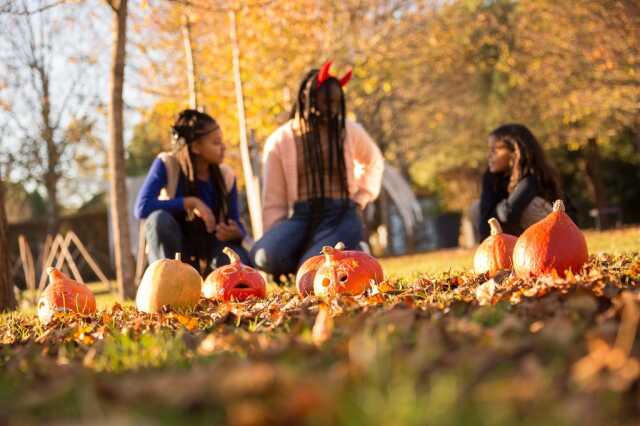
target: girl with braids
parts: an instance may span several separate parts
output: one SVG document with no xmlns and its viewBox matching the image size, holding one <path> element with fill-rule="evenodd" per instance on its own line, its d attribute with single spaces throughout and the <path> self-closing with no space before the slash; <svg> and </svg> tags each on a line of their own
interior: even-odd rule
<svg viewBox="0 0 640 426">
<path fill-rule="evenodd" d="M 214 268 L 229 263 L 222 250 L 227 245 L 239 254 L 244 263 L 249 263 L 248 254 L 240 244 L 246 232 L 240 222 L 239 215 L 236 180 L 231 168 L 222 164 L 225 148 L 222 130 L 214 119 L 205 113 L 190 108 L 181 112 L 172 128 L 174 147 L 173 152 L 161 153 L 154 161 L 136 200 L 135 214 L 138 219 L 145 219 L 145 229 L 148 245 L 149 263 L 162 258 L 173 258 L 177 252 L 181 252 L 183 260 L 189 262 L 204 276 Z"/>
<path fill-rule="evenodd" d="M 519 124 L 506 124 L 495 129 L 489 136 L 489 149 L 488 168 L 484 175 L 480 203 L 472 214 L 475 218 L 479 242 L 491 233 L 487 222 L 491 217 L 497 217 L 505 232 L 518 236 L 529 226 L 545 217 L 552 209 L 552 203 L 557 199 L 563 198 L 563 194 L 555 174 L 547 162 L 543 150 L 534 135 L 526 126 Z M 570 207 L 569 214 L 573 213 L 570 203 L 565 199 L 566 204 Z"/>
<path fill-rule="evenodd" d="M 265 234 L 252 248 L 251 257 L 257 267 L 277 277 L 295 272 L 298 266 L 308 258 L 319 254 L 322 247 L 343 241 L 347 249 L 358 249 L 363 236 L 363 225 L 359 211 L 379 195 L 383 170 L 383 160 L 379 149 L 360 125 L 347 119 L 343 87 L 351 78 L 351 70 L 340 80 L 330 75 L 331 62 L 326 62 L 320 70 L 312 69 L 302 80 L 289 120 L 267 139 L 263 154 L 264 169 L 263 184 L 263 215 Z"/>
</svg>

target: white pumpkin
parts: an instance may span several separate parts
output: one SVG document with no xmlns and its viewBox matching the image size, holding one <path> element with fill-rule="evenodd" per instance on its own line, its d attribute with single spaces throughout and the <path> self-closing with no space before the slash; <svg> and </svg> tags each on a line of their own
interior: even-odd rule
<svg viewBox="0 0 640 426">
<path fill-rule="evenodd" d="M 175 259 L 161 259 L 153 262 L 146 269 L 138 289 L 136 299 L 136 306 L 139 311 L 150 313 L 158 312 L 163 305 L 182 308 L 195 306 L 200 299 L 202 284 L 202 279 L 199 273 L 190 265 L 182 262 L 178 252 Z"/>
</svg>

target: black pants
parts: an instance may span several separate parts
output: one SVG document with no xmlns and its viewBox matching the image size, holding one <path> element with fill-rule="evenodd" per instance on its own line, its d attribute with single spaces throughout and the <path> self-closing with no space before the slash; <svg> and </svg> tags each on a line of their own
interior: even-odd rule
<svg viewBox="0 0 640 426">
<path fill-rule="evenodd" d="M 145 224 L 145 228 L 148 250 L 148 257 L 149 263 L 159 259 L 169 258 L 173 259 L 176 253 L 181 253 L 184 261 L 190 263 L 200 271 L 198 264 L 191 259 L 193 251 L 190 247 L 184 232 L 180 225 L 171 213 L 163 210 L 157 210 L 147 217 Z M 243 263 L 251 265 L 249 256 L 247 252 L 242 246 L 240 241 L 219 241 L 212 235 L 213 240 L 212 251 L 208 257 L 208 271 L 229 263 L 229 259 L 222 251 L 225 246 L 227 246 L 234 250 L 240 257 Z"/>
</svg>

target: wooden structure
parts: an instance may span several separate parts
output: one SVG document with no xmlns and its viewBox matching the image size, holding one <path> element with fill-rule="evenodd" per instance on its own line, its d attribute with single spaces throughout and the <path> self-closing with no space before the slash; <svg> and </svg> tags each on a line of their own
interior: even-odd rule
<svg viewBox="0 0 640 426">
<path fill-rule="evenodd" d="M 109 291 L 113 291 L 112 284 L 74 231 L 68 231 L 64 237 L 60 233 L 53 238 L 50 234 L 46 239 L 42 250 L 38 257 L 38 263 L 34 262 L 33 253 L 25 236 L 21 234 L 18 238 L 20 261 L 17 265 L 21 264 L 27 288 L 30 292 L 30 302 L 35 305 L 40 294 L 44 290 L 47 279 L 47 268 L 53 266 L 57 269 L 61 269 L 66 265 L 69 269 L 74 279 L 79 282 L 84 283 L 77 261 L 83 259 Z M 36 286 L 36 278 L 37 272 L 36 265 L 40 266 L 40 275 Z M 71 253 L 74 247 L 76 250 L 75 255 Z"/>
</svg>

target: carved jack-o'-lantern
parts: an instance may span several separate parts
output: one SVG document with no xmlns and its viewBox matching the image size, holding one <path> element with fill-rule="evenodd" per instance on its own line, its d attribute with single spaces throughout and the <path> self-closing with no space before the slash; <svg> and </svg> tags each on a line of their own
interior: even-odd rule
<svg viewBox="0 0 640 426">
<path fill-rule="evenodd" d="M 326 245 L 322 250 L 325 260 L 323 264 L 317 271 L 314 278 L 314 291 L 316 296 L 334 295 L 340 293 L 351 295 L 357 295 L 362 294 L 372 283 L 378 283 L 382 281 L 384 277 L 382 268 L 377 260 L 371 256 L 363 252 L 357 251 L 343 251 Z"/>
<path fill-rule="evenodd" d="M 241 263 L 240 258 L 232 249 L 226 247 L 222 250 L 231 260 L 230 264 L 220 267 L 211 272 L 206 279 L 203 286 L 203 295 L 208 298 L 213 298 L 226 301 L 232 300 L 243 301 L 250 297 L 263 298 L 266 296 L 266 282 L 258 271 Z"/>
</svg>

